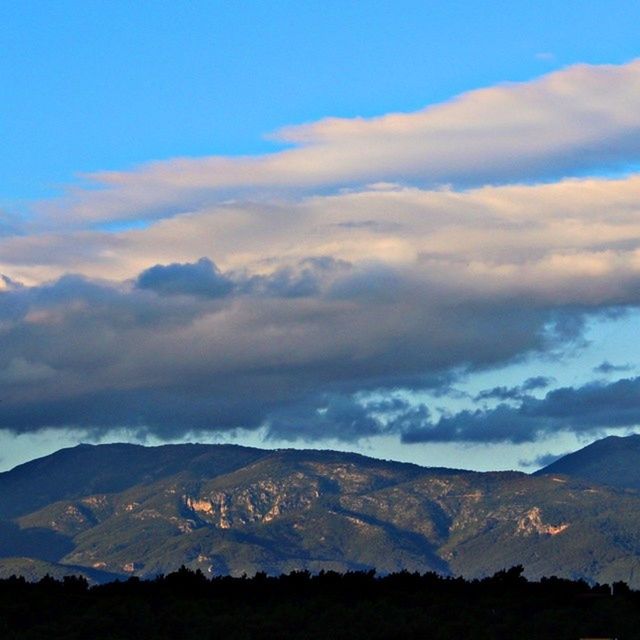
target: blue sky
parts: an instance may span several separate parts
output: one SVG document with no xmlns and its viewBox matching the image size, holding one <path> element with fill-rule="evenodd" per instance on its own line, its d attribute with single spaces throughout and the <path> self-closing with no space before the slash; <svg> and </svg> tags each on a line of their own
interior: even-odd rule
<svg viewBox="0 0 640 640">
<path fill-rule="evenodd" d="M 0 6 L 0 116 L 0 272 L 7 277 L 0 301 L 4 329 L 0 373 L 6 391 L 0 416 L 0 464 L 3 468 L 78 440 L 141 439 L 151 442 L 186 439 L 356 449 L 374 455 L 471 468 L 524 467 L 542 454 L 564 452 L 602 434 L 635 429 L 637 379 L 638 225 L 636 169 L 640 160 L 637 77 L 639 5 L 635 2 L 322 2 L 24 2 Z M 586 417 L 559 415 L 554 389 L 569 389 L 595 409 Z M 508 399 L 479 393 L 496 387 L 516 389 Z M 524 390 L 525 380 L 545 377 L 547 384 Z M 511 433 L 498 423 L 503 415 L 514 422 Z"/>
<path fill-rule="evenodd" d="M 394 111 L 413 111 L 468 90 L 506 81 L 522 81 L 575 62 L 620 63 L 637 56 L 637 30 L 640 8 L 636 2 L 477 2 L 202 2 L 156 3 L 88 0 L 48 2 L 25 0 L 0 6 L 2 54 L 0 65 L 2 107 L 0 169 L 3 179 L 2 201 L 5 207 L 17 199 L 27 200 L 56 192 L 84 172 L 127 167 L 147 161 L 182 156 L 259 153 L 275 147 L 264 136 L 285 125 L 313 121 L 328 116 L 372 116 Z"/>
</svg>

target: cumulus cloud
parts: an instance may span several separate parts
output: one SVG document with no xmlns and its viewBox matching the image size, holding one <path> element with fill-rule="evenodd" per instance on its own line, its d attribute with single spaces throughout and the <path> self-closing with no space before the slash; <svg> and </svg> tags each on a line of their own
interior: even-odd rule
<svg viewBox="0 0 640 640">
<path fill-rule="evenodd" d="M 428 407 L 398 398 L 396 391 L 450 388 L 453 368 L 478 368 L 499 364 L 530 350 L 550 348 L 557 334 L 547 329 L 552 321 L 562 325 L 557 308 L 538 307 L 529 300 L 452 300 L 407 273 L 379 265 L 352 267 L 326 260 L 303 265 L 302 271 L 313 269 L 316 287 L 310 295 L 291 295 L 287 286 L 256 293 L 243 275 L 219 297 L 199 284 L 234 280 L 217 270 L 208 259 L 146 271 L 135 281 L 105 282 L 71 275 L 43 285 L 8 290 L 0 293 L 0 378 L 3 382 L 0 427 L 21 432 L 53 427 L 92 430 L 97 434 L 122 427 L 170 438 L 193 432 L 267 427 L 272 436 L 291 440 L 333 438 L 345 440 L 391 433 L 402 434 L 406 442 L 454 440 L 531 440 L 552 427 L 586 429 L 596 423 L 576 419 L 588 404 L 583 397 L 568 404 L 567 390 L 547 393 L 544 407 L 571 406 L 566 417 L 553 415 L 526 392 L 546 386 L 549 380 L 534 377 L 507 393 L 521 405 L 448 416 L 433 424 Z M 155 286 L 140 287 L 141 277 L 152 272 Z M 593 387 L 593 405 L 602 404 Z M 361 400 L 362 391 L 379 398 Z M 617 425 L 613 417 L 605 426 Z"/>
<path fill-rule="evenodd" d="M 231 293 L 234 287 L 233 282 L 222 274 L 210 259 L 203 258 L 192 264 L 188 263 L 184 264 L 176 263 L 168 265 L 156 265 L 146 270 L 139 275 L 136 281 L 137 288 L 153 290 L 161 295 L 194 295 L 214 298 L 223 297 Z"/>
</svg>

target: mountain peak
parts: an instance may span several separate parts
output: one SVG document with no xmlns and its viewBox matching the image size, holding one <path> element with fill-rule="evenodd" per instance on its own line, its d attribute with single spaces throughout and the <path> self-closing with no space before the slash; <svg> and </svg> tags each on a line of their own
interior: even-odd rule
<svg viewBox="0 0 640 640">
<path fill-rule="evenodd" d="M 596 441 L 577 451 L 562 457 L 535 473 L 534 475 L 563 474 L 595 483 L 620 488 L 640 489 L 640 434 L 634 434 L 627 436 L 609 436 Z"/>
</svg>

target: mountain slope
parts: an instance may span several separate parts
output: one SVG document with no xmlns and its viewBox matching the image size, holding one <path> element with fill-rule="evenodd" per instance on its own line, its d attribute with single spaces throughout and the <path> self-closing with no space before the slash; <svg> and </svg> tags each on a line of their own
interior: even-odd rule
<svg viewBox="0 0 640 640">
<path fill-rule="evenodd" d="M 611 436 L 595 442 L 575 452 L 560 458 L 541 470 L 537 471 L 535 475 L 556 474 L 562 474 L 586 480 L 590 482 L 621 488 L 640 489 L 640 435 L 632 435 L 625 437 Z"/>
<path fill-rule="evenodd" d="M 583 480 L 551 475 L 530 476 L 514 472 L 486 473 L 428 468 L 330 451 L 267 451 L 222 445 L 176 445 L 148 448 L 125 445 L 103 445 L 68 449 L 0 475 L 0 511 L 6 516 L 0 527 L 0 575 L 16 567 L 27 567 L 30 576 L 49 567 L 57 571 L 82 570 L 96 581 L 115 575 L 151 576 L 171 571 L 183 564 L 210 574 L 277 573 L 300 569 L 371 569 L 386 572 L 404 569 L 479 577 L 522 562 L 531 578 L 554 574 L 599 581 L 623 580 L 640 587 L 640 493 L 620 491 Z"/>
<path fill-rule="evenodd" d="M 48 456 L 22 464 L 9 471 L 0 473 L 0 518 L 11 518 L 29 512 L 58 500 L 69 499 L 97 493 L 116 493 L 138 484 L 148 483 L 158 478 L 169 476 L 188 468 L 195 472 L 211 476 L 241 467 L 263 456 L 266 452 L 256 449 L 231 445 L 220 445 L 213 447 L 206 445 L 192 444 L 151 447 L 122 443 L 96 446 L 83 444 L 73 448 L 63 449 Z"/>
</svg>

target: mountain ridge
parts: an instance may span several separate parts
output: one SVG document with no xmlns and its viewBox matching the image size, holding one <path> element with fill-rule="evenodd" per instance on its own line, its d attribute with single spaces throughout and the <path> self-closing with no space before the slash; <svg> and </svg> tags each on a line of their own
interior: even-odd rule
<svg viewBox="0 0 640 640">
<path fill-rule="evenodd" d="M 610 436 L 596 441 L 574 452 L 565 455 L 543 468 L 535 472 L 534 475 L 562 474 L 592 482 L 622 489 L 640 489 L 640 434 L 633 434 L 628 436 Z"/>
<path fill-rule="evenodd" d="M 0 576 L 17 571 L 35 577 L 44 571 L 57 574 L 84 572 L 93 581 L 132 576 L 152 577 L 183 565 L 211 574 L 250 575 L 260 570 L 273 574 L 299 569 L 375 570 L 384 573 L 405 569 L 478 577 L 521 563 L 532 579 L 553 574 L 599 582 L 621 580 L 640 585 L 640 493 L 633 489 L 610 487 L 586 479 L 541 471 L 531 475 L 515 471 L 485 472 L 429 467 L 372 458 L 349 452 L 288 449 L 266 450 L 236 445 L 162 445 L 156 448 L 120 443 L 109 445 L 79 445 L 24 464 L 0 474 Z"/>
</svg>

